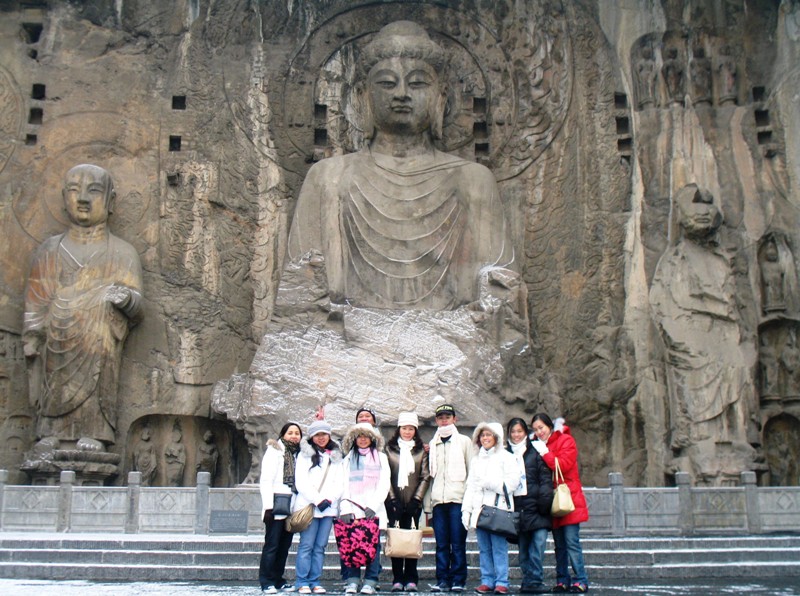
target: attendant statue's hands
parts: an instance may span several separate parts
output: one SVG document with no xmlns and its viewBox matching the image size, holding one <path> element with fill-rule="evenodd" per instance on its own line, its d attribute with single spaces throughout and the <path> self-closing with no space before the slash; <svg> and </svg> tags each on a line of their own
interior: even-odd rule
<svg viewBox="0 0 800 596">
<path fill-rule="evenodd" d="M 124 286 L 112 285 L 106 290 L 105 300 L 112 303 L 116 307 L 121 309 L 128 305 L 131 299 L 132 294 L 130 289 Z"/>
<path fill-rule="evenodd" d="M 23 353 L 26 358 L 34 358 L 40 355 L 43 341 L 40 335 L 33 333 L 28 333 L 23 336 Z"/>
</svg>

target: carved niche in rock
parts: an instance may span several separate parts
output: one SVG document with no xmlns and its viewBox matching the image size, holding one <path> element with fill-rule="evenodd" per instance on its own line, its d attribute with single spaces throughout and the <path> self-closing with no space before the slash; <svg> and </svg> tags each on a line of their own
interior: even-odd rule
<svg viewBox="0 0 800 596">
<path fill-rule="evenodd" d="M 764 452 L 769 471 L 769 486 L 800 486 L 800 422 L 796 417 L 785 414 L 770 419 L 764 426 Z"/>
<path fill-rule="evenodd" d="M 675 201 L 680 223 L 680 237 L 676 245 L 663 254 L 656 268 L 650 294 L 655 321 L 665 345 L 672 450 L 676 455 L 671 469 L 690 472 L 699 484 L 720 485 L 735 483 L 741 470 L 754 469 L 755 451 L 748 441 L 748 427 L 755 409 L 750 366 L 742 341 L 732 266 L 733 250 L 720 242 L 719 230 L 723 217 L 716 200 L 710 193 L 691 184 L 678 191 Z"/>
<path fill-rule="evenodd" d="M 29 365 L 30 398 L 36 412 L 36 438 L 56 438 L 64 448 L 74 447 L 80 438 L 99 441 L 106 445 L 115 443 L 118 378 L 122 349 L 129 330 L 140 318 L 142 301 L 142 277 L 139 256 L 132 246 L 111 233 L 106 226 L 115 196 L 112 178 L 106 170 L 94 165 L 83 164 L 74 167 L 66 174 L 62 193 L 70 223 L 68 231 L 45 240 L 36 253 L 26 288 L 23 336 L 25 352 Z"/>
</svg>

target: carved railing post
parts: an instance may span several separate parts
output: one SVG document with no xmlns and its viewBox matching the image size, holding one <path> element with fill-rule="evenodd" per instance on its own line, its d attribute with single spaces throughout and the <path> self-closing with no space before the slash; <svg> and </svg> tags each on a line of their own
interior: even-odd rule
<svg viewBox="0 0 800 596">
<path fill-rule="evenodd" d="M 69 532 L 71 525 L 72 497 L 73 489 L 76 479 L 76 473 L 73 471 L 66 470 L 60 472 L 60 477 L 57 526 L 55 531 L 62 532 Z"/>
<path fill-rule="evenodd" d="M 748 531 L 751 533 L 761 533 L 762 529 L 761 524 L 760 508 L 758 498 L 758 488 L 756 482 L 756 474 L 752 471 L 743 471 L 741 474 L 741 483 L 744 487 L 745 491 L 745 505 Z"/>
<path fill-rule="evenodd" d="M 676 472 L 675 478 L 679 494 L 679 527 L 681 535 L 690 535 L 694 533 L 694 521 L 693 500 L 691 492 L 690 475 L 686 472 Z"/>
<path fill-rule="evenodd" d="M 128 505 L 125 526 L 125 532 L 134 534 L 139 532 L 139 523 L 141 484 L 142 472 L 129 472 L 128 477 L 128 491 L 127 489 Z"/>
<path fill-rule="evenodd" d="M 3 527 L 3 515 L 4 511 L 3 507 L 4 501 L 4 494 L 5 486 L 8 482 L 9 472 L 6 470 L 0 470 L 0 531 Z"/>
<path fill-rule="evenodd" d="M 208 534 L 209 528 L 209 500 L 211 477 L 210 472 L 197 472 L 195 519 L 195 534 Z"/>
<path fill-rule="evenodd" d="M 623 474 L 613 472 L 608 474 L 611 493 L 611 533 L 616 536 L 621 536 L 625 534 L 625 510 L 624 487 Z"/>
</svg>

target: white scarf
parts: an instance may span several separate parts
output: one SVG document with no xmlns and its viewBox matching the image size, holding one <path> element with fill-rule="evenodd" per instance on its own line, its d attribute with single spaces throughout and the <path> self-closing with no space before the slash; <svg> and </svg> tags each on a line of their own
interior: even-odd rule
<svg viewBox="0 0 800 596">
<path fill-rule="evenodd" d="M 513 453 L 516 457 L 521 458 L 526 451 L 527 447 L 527 441 L 523 439 L 522 441 L 516 444 L 510 441 L 509 440 L 509 444 Z"/>
<path fill-rule="evenodd" d="M 429 453 L 430 473 L 431 478 L 435 478 L 437 471 L 437 457 L 436 455 L 438 439 L 442 437 L 449 437 L 456 433 L 458 428 L 453 424 L 439 427 L 431 440 Z"/>
<path fill-rule="evenodd" d="M 400 490 L 409 486 L 408 478 L 414 471 L 415 467 L 412 451 L 416 443 L 412 440 L 408 441 L 398 438 L 399 456 L 399 465 L 398 470 L 397 485 Z"/>
</svg>

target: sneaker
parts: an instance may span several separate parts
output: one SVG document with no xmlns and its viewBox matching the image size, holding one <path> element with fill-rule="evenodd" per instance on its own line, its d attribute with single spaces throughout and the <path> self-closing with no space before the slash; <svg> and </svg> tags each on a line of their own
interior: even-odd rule
<svg viewBox="0 0 800 596">
<path fill-rule="evenodd" d="M 569 588 L 564 584 L 560 583 L 558 584 L 552 588 L 552 593 L 564 593 L 569 592 Z"/>
<path fill-rule="evenodd" d="M 265 594 L 276 594 L 278 591 L 274 585 L 271 585 L 266 587 L 262 588 L 262 593 Z"/>
<path fill-rule="evenodd" d="M 480 594 L 487 594 L 493 592 L 493 588 L 487 585 L 483 584 L 482 584 L 475 588 L 475 592 L 479 593 Z"/>
<path fill-rule="evenodd" d="M 313 588 L 312 591 L 313 594 L 319 594 L 319 595 L 328 593 L 327 592 L 327 590 L 322 586 L 318 585 Z"/>
<path fill-rule="evenodd" d="M 461 592 L 465 591 L 465 587 L 460 585 L 455 585 L 451 587 L 451 592 Z"/>
<path fill-rule="evenodd" d="M 431 593 L 432 592 L 448 592 L 450 591 L 450 587 L 445 584 L 441 583 L 437 584 L 431 584 L 429 585 Z"/>
<path fill-rule="evenodd" d="M 359 593 L 370 596 L 376 594 L 375 586 L 368 584 L 365 583 L 362 587 Z"/>
<path fill-rule="evenodd" d="M 418 590 L 417 584 L 413 582 L 410 582 L 405 585 L 405 591 L 408 592 L 417 592 Z"/>
<path fill-rule="evenodd" d="M 404 588 L 403 584 L 399 582 L 396 582 L 392 585 L 391 592 L 403 592 Z"/>
<path fill-rule="evenodd" d="M 356 583 L 347 583 L 345 587 L 345 594 L 357 594 L 358 592 L 358 584 Z"/>
<path fill-rule="evenodd" d="M 496 586 L 493 593 L 498 594 L 505 595 L 509 593 L 509 591 L 508 587 L 504 586 Z"/>
<path fill-rule="evenodd" d="M 296 591 L 296 587 L 292 584 L 286 583 L 281 586 L 280 591 L 285 592 L 294 592 Z"/>
<path fill-rule="evenodd" d="M 312 592 L 311 588 L 308 586 L 301 586 L 298 590 L 298 594 L 311 594 Z"/>
<path fill-rule="evenodd" d="M 569 593 L 585 593 L 589 591 L 589 589 L 587 585 L 579 582 L 575 582 L 569 589 Z"/>
</svg>

